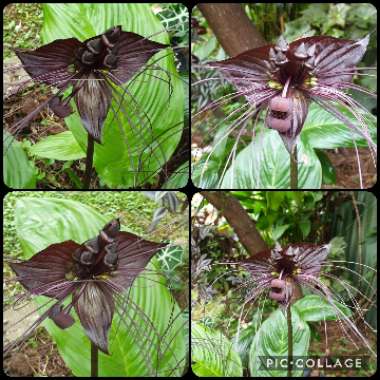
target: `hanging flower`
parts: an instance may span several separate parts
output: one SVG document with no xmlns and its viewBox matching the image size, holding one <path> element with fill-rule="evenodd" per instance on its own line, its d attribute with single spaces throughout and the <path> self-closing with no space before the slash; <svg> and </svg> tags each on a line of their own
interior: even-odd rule
<svg viewBox="0 0 380 380">
<path fill-rule="evenodd" d="M 262 110 L 268 109 L 265 120 L 267 127 L 278 131 L 287 149 L 291 151 L 301 131 L 307 116 L 309 104 L 312 100 L 319 104 L 353 130 L 361 134 L 371 146 L 375 146 L 369 134 L 365 118 L 368 113 L 359 103 L 342 91 L 346 89 L 354 89 L 370 95 L 374 95 L 364 88 L 352 83 L 353 76 L 360 70 L 356 65 L 362 58 L 366 50 L 369 40 L 368 36 L 360 40 L 356 41 L 325 36 L 313 36 L 299 39 L 289 44 L 281 36 L 276 44 L 268 45 L 247 51 L 241 54 L 223 61 L 209 63 L 208 66 L 215 68 L 221 72 L 238 90 L 230 99 L 243 95 L 254 108 L 251 116 L 255 116 Z M 330 102 L 346 107 L 358 121 L 362 128 L 355 125 Z"/>
<path fill-rule="evenodd" d="M 75 242 L 71 240 L 52 245 L 37 253 L 27 261 L 9 264 L 17 276 L 17 280 L 33 295 L 42 295 L 57 300 L 31 327 L 36 328 L 45 318 L 49 317 L 62 329 L 70 327 L 75 321 L 70 312 L 74 308 L 85 331 L 90 340 L 103 352 L 108 353 L 108 334 L 112 321 L 115 309 L 114 296 L 132 286 L 134 280 L 145 268 L 149 261 L 156 252 L 165 246 L 164 244 L 147 241 L 131 233 L 120 231 L 120 221 L 116 219 L 110 222 L 100 231 L 99 235 L 81 244 Z M 72 296 L 68 304 L 62 304 L 70 296 Z"/>
<path fill-rule="evenodd" d="M 255 300 L 257 296 L 269 289 L 269 297 L 285 305 L 288 305 L 293 294 L 294 285 L 305 285 L 312 288 L 312 290 L 323 288 L 326 293 L 330 294 L 319 280 L 319 274 L 322 266 L 330 250 L 330 245 L 325 245 L 319 246 L 308 244 L 290 245 L 284 248 L 277 245 L 270 252 L 268 260 L 267 252 L 263 252 L 258 255 L 259 258 L 247 263 L 242 263 L 242 266 L 249 271 L 254 287 L 249 294 L 249 300 Z"/>
<path fill-rule="evenodd" d="M 91 137 L 100 144 L 102 140 L 102 128 L 111 104 L 114 85 L 119 86 L 131 79 L 134 75 L 140 71 L 152 56 L 168 46 L 163 44 L 152 41 L 137 34 L 123 31 L 120 25 L 111 28 L 104 33 L 81 42 L 74 38 L 56 40 L 33 51 L 22 51 L 16 48 L 16 53 L 22 63 L 24 68 L 34 81 L 57 87 L 59 91 L 42 104 L 13 128 L 22 128 L 30 122 L 43 107 L 49 105 L 59 117 L 65 117 L 72 112 L 69 102 L 74 98 L 80 117 L 85 128 Z M 64 96 L 62 92 L 71 87 L 70 94 Z"/>
</svg>

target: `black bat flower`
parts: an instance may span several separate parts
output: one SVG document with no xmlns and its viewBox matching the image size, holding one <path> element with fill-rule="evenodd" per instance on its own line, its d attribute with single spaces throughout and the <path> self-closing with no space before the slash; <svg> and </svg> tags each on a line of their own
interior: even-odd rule
<svg viewBox="0 0 380 380">
<path fill-rule="evenodd" d="M 325 36 L 317 36 L 299 39 L 289 44 L 281 36 L 277 43 L 250 50 L 229 59 L 217 62 L 210 62 L 208 66 L 215 68 L 221 72 L 238 90 L 230 99 L 243 95 L 253 108 L 251 112 L 247 112 L 246 117 L 255 117 L 261 111 L 267 109 L 266 120 L 266 125 L 270 128 L 277 130 L 290 153 L 296 142 L 296 138 L 300 134 L 308 113 L 308 107 L 311 100 L 319 104 L 349 127 L 363 136 L 370 145 L 374 146 L 365 121 L 365 114 L 369 114 L 359 103 L 342 91 L 346 89 L 354 89 L 370 95 L 374 95 L 364 88 L 352 83 L 353 76 L 360 70 L 356 65 L 362 58 L 368 45 L 369 37 L 356 41 Z M 348 109 L 358 121 L 362 128 L 355 125 L 348 119 L 346 115 L 334 107 L 330 102 L 334 102 Z"/>
<path fill-rule="evenodd" d="M 313 290 L 320 290 L 323 285 L 319 280 L 319 275 L 322 265 L 325 261 L 330 249 L 329 245 L 318 246 L 309 244 L 303 244 L 299 245 L 292 245 L 282 248 L 278 245 L 270 251 L 269 260 L 265 252 L 260 253 L 256 259 L 241 265 L 248 270 L 251 276 L 251 282 L 254 286 L 248 297 L 248 301 L 254 300 L 261 294 L 269 289 L 269 297 L 281 303 L 286 306 L 290 302 L 293 291 L 293 284 L 304 285 L 308 286 Z"/>
<path fill-rule="evenodd" d="M 40 110 L 48 104 L 58 116 L 65 117 L 72 112 L 69 102 L 74 99 L 84 127 L 92 138 L 100 144 L 102 140 L 102 128 L 111 104 L 113 85 L 119 86 L 131 79 L 134 75 L 140 71 L 151 57 L 159 51 L 167 47 L 167 45 L 155 42 L 134 33 L 122 31 L 121 26 L 115 26 L 102 34 L 81 42 L 74 38 L 56 40 L 33 51 L 22 51 L 16 48 L 16 53 L 22 63 L 24 68 L 34 81 L 56 86 L 60 90 L 42 104 L 19 123 L 15 127 L 21 128 L 31 121 Z M 63 92 L 70 87 L 70 93 L 64 96 Z"/>
<path fill-rule="evenodd" d="M 51 245 L 24 262 L 9 264 L 17 276 L 17 280 L 32 294 L 45 296 L 57 300 L 49 309 L 42 314 L 32 327 L 36 327 L 49 316 L 61 329 L 69 328 L 75 321 L 69 312 L 74 308 L 85 331 L 90 340 L 103 352 L 108 353 L 108 332 L 110 328 L 115 310 L 114 297 L 131 286 L 136 277 L 143 271 L 154 254 L 166 245 L 145 240 L 131 233 L 120 231 L 119 219 L 108 222 L 96 237 L 80 244 L 70 240 Z M 70 302 L 64 306 L 63 302 L 71 295 Z"/>
</svg>

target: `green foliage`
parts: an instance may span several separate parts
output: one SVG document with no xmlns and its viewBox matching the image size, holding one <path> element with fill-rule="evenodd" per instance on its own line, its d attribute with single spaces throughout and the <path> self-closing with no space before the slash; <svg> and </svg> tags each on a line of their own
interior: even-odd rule
<svg viewBox="0 0 380 380">
<path fill-rule="evenodd" d="M 266 128 L 260 123 L 257 127 L 256 134 L 246 147 L 234 154 L 234 147 L 235 137 L 227 133 L 228 125 L 220 126 L 211 145 L 211 151 L 206 151 L 200 159 L 193 165 L 192 178 L 196 185 L 205 188 L 235 188 L 239 189 L 250 188 L 262 188 L 285 189 L 290 187 L 290 157 L 279 135 L 276 131 Z M 312 104 L 300 136 L 298 147 L 298 182 L 300 188 L 321 188 L 323 183 L 333 184 L 336 177 L 327 157 L 318 149 L 351 148 L 355 146 L 362 147 L 368 147 L 367 141 L 359 133 L 355 132 L 319 106 Z M 368 118 L 367 123 L 369 133 L 376 141 L 376 123 L 374 118 Z M 346 116 L 352 121 L 356 120 L 346 112 Z"/>
<path fill-rule="evenodd" d="M 11 48 L 14 48 L 15 41 L 17 41 L 17 47 L 28 49 L 32 49 L 41 44 L 40 29 L 42 25 L 43 19 L 41 4 L 35 3 L 12 3 L 6 5 L 3 10 L 4 24 L 3 26 L 4 58 L 11 56 L 12 52 Z"/>
<path fill-rule="evenodd" d="M 37 170 L 32 162 L 28 159 L 27 155 L 20 142 L 16 141 L 6 130 L 3 136 L 3 144 L 5 152 L 3 159 L 4 184 L 13 189 L 32 189 L 36 187 L 37 175 Z"/>
<path fill-rule="evenodd" d="M 357 192 L 348 197 L 336 210 L 332 224 L 332 234 L 341 237 L 346 244 L 345 251 L 345 255 L 340 260 L 346 260 L 350 262 L 349 269 L 358 273 L 345 273 L 345 277 L 363 292 L 366 296 L 371 298 L 375 297 L 377 286 L 377 199 L 374 194 L 367 192 Z M 369 322 L 376 328 L 377 324 L 377 312 L 376 305 L 373 305 L 366 315 Z M 355 212 L 359 212 L 360 218 Z"/>
<path fill-rule="evenodd" d="M 156 14 L 161 21 L 165 28 L 169 33 L 173 42 L 175 42 L 184 47 L 188 47 L 189 23 L 189 13 L 188 9 L 184 4 L 178 3 L 169 3 L 165 4 L 158 4 L 152 7 L 156 8 L 157 13 Z"/>
<path fill-rule="evenodd" d="M 80 159 L 85 157 L 86 155 L 75 139 L 71 131 L 66 131 L 61 133 L 49 136 L 41 140 L 36 144 L 32 145 L 29 150 L 31 154 L 39 157 L 57 160 L 70 161 Z"/>
<path fill-rule="evenodd" d="M 222 182 L 218 181 L 218 188 L 230 188 L 243 189 L 250 188 L 255 189 L 259 188 L 280 189 L 285 189 L 290 187 L 290 157 L 279 135 L 276 131 L 268 129 L 263 129 L 253 139 L 251 143 L 236 156 L 236 160 L 232 161 L 224 177 Z M 322 176 L 321 166 L 315 153 L 308 143 L 304 144 L 301 139 L 298 145 L 298 184 L 299 188 L 320 188 Z"/>
<path fill-rule="evenodd" d="M 291 308 L 296 309 L 302 319 L 307 322 L 330 321 L 335 321 L 344 319 L 346 317 L 348 318 L 352 316 L 351 310 L 346 306 L 338 302 L 334 301 L 334 306 L 325 299 L 318 295 L 313 294 L 311 295 L 307 295 L 296 302 L 294 304 Z"/>
<path fill-rule="evenodd" d="M 152 80 L 151 74 L 158 76 L 167 81 L 167 75 L 152 69 L 128 82 L 128 89 L 134 100 L 127 96 L 128 104 L 124 112 L 119 112 L 115 120 L 113 112 L 109 112 L 103 131 L 103 145 L 95 144 L 94 166 L 103 183 L 110 187 L 132 187 L 152 180 L 152 174 L 157 173 L 176 148 L 183 128 L 184 96 L 183 86 L 176 72 L 173 55 L 165 51 L 153 56 L 152 62 L 162 58 L 155 64 L 168 71 L 171 78 L 172 91 L 169 102 L 169 89 L 168 84 L 158 79 Z M 146 36 L 154 35 L 152 39 L 162 43 L 169 43 L 168 37 L 163 31 L 162 25 L 153 14 L 148 4 L 56 4 L 52 5 L 44 4 L 44 24 L 42 35 L 45 43 L 61 38 L 75 37 L 82 40 L 103 32 L 114 25 L 121 25 L 123 30 L 130 31 Z M 86 143 L 86 134 L 78 115 L 75 113 L 64 119 L 81 148 L 85 151 Z M 112 107 L 117 110 L 118 106 L 115 102 Z M 145 111 L 147 117 L 142 116 Z"/>
<path fill-rule="evenodd" d="M 171 175 L 170 178 L 166 181 L 162 187 L 164 189 L 179 189 L 183 187 L 185 187 L 189 180 L 189 164 L 187 161 L 176 169 L 176 172 Z"/>
<path fill-rule="evenodd" d="M 149 267 L 149 272 L 136 280 L 128 296 L 128 306 L 126 310 L 119 309 L 121 315 L 115 316 L 110 334 L 110 356 L 99 353 L 99 376 L 144 376 L 157 374 L 163 376 L 172 374 L 180 376 L 185 366 L 186 344 L 184 337 L 185 326 L 178 306 L 170 294 L 162 277 L 154 271 L 156 267 L 153 262 Z M 34 253 L 53 243 L 71 239 L 80 243 L 95 235 L 109 219 L 85 205 L 74 201 L 54 198 L 49 199 L 21 198 L 16 203 L 16 221 L 17 231 L 25 257 L 29 257 Z M 87 338 L 78 322 L 68 329 L 62 330 L 56 327 L 52 321 L 46 321 L 45 326 L 56 342 L 61 355 L 76 376 L 88 376 L 90 369 L 90 346 Z M 45 302 L 39 297 L 39 303 Z M 145 316 L 143 319 L 141 310 Z"/>
<path fill-rule="evenodd" d="M 234 351 L 232 343 L 219 331 L 211 329 L 202 325 L 202 324 L 193 322 L 191 330 L 192 336 L 192 369 L 195 374 L 200 377 L 242 377 L 243 371 L 241 360 L 238 354 Z"/>
<path fill-rule="evenodd" d="M 287 377 L 287 369 L 273 370 L 261 367 L 260 356 L 273 357 L 279 356 L 286 357 L 288 353 L 288 333 L 286 316 L 284 310 L 278 309 L 267 318 L 260 327 L 256 334 L 251 346 L 249 356 L 249 363 L 250 375 L 253 377 Z M 303 320 L 295 309 L 292 309 L 293 343 L 293 356 L 306 356 L 309 350 L 310 336 L 310 329 L 307 323 Z M 293 376 L 301 376 L 302 372 L 294 370 L 292 373 Z"/>
<path fill-rule="evenodd" d="M 367 33 L 372 31 L 376 27 L 377 17 L 377 12 L 375 6 L 369 3 L 358 4 L 351 4 L 341 3 L 337 4 L 331 3 L 313 3 L 308 5 L 305 9 L 300 12 L 299 17 L 291 21 L 287 22 L 284 35 L 291 41 L 301 37 L 316 35 L 328 35 L 339 38 L 351 38 L 349 39 L 361 38 Z"/>
<path fill-rule="evenodd" d="M 271 246 L 278 240 L 283 246 L 289 243 L 296 243 L 302 241 L 313 241 L 321 224 L 314 222 L 316 210 L 318 210 L 319 205 L 323 205 L 323 191 L 316 192 L 304 191 L 300 192 L 284 191 L 273 192 L 267 191 L 233 191 L 232 194 L 236 197 L 251 216 L 256 223 L 256 227 L 261 233 L 266 242 Z"/>
</svg>

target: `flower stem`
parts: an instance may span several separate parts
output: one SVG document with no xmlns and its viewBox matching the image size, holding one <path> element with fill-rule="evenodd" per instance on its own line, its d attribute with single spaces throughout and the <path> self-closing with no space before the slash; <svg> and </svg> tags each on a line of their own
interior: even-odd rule
<svg viewBox="0 0 380 380">
<path fill-rule="evenodd" d="M 96 345 L 91 341 L 91 377 L 98 377 L 98 349 Z"/>
<path fill-rule="evenodd" d="M 292 149 L 290 156 L 290 188 L 293 189 L 298 189 L 298 168 L 297 149 L 297 144 L 295 144 Z"/>
<path fill-rule="evenodd" d="M 87 152 L 86 157 L 86 163 L 85 174 L 83 184 L 83 189 L 89 189 L 91 180 L 91 175 L 93 162 L 94 144 L 94 140 L 90 134 L 88 134 Z"/>
<path fill-rule="evenodd" d="M 291 314 L 291 305 L 290 302 L 287 308 L 287 319 L 288 339 L 288 357 L 287 376 L 290 377 L 292 376 L 292 370 L 293 350 L 293 336 Z"/>
</svg>

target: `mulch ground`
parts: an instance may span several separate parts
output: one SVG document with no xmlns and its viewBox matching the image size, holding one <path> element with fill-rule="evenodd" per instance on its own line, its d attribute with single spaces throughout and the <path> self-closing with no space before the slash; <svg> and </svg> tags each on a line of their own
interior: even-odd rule
<svg viewBox="0 0 380 380">
<path fill-rule="evenodd" d="M 71 371 L 67 368 L 56 347 L 47 333 L 43 328 L 39 328 L 36 332 L 33 337 L 16 348 L 4 357 L 3 365 L 4 373 L 11 377 L 68 377 L 72 376 Z"/>
<path fill-rule="evenodd" d="M 359 172 L 356 154 L 354 149 L 342 148 L 335 150 L 329 150 L 325 151 L 333 165 L 336 172 L 336 184 L 332 186 L 322 186 L 325 188 L 338 188 L 359 189 L 360 187 Z M 370 153 L 368 149 L 360 148 L 359 150 L 359 154 L 362 172 L 363 188 L 370 188 L 374 186 L 377 180 L 377 171 Z"/>
<path fill-rule="evenodd" d="M 35 117 L 28 126 L 17 132 L 11 127 L 35 110 L 38 105 L 47 100 L 46 88 L 36 85 L 32 85 L 16 93 L 15 87 L 9 86 L 3 102 L 4 118 L 4 128 L 7 130 L 19 141 L 26 139 L 34 144 L 46 137 L 63 132 L 68 130 L 63 119 L 58 117 L 48 108 L 44 108 Z M 37 188 L 41 189 L 52 188 L 71 189 L 75 187 L 64 167 L 66 162 L 57 160 L 52 163 L 42 159 L 34 158 L 34 163 L 41 173 L 45 173 L 44 178 L 37 183 Z M 84 159 L 73 161 L 71 168 L 79 178 L 83 178 Z M 19 73 L 7 76 L 8 84 L 14 79 L 17 84 L 17 78 L 15 78 Z M 101 188 L 97 179 L 93 178 L 91 187 Z M 6 145 L 11 143 L 11 140 Z"/>
</svg>

